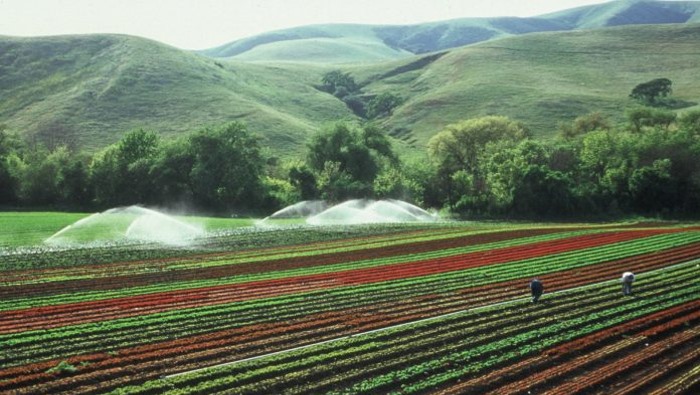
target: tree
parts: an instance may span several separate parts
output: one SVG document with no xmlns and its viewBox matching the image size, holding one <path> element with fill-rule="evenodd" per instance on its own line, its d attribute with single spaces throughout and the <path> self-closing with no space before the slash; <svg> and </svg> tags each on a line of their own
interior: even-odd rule
<svg viewBox="0 0 700 395">
<path fill-rule="evenodd" d="M 8 158 L 12 154 L 14 154 L 15 148 L 12 143 L 12 140 L 10 136 L 6 131 L 4 125 L 0 125 L 0 204 L 6 204 L 15 203 L 17 199 L 17 195 L 16 191 L 18 183 L 11 173 Z"/>
<path fill-rule="evenodd" d="M 572 180 L 565 174 L 558 171 L 554 171 L 545 166 L 541 166 L 532 165 L 524 168 L 521 180 L 516 186 L 513 193 L 514 208 L 515 212 L 525 215 L 532 216 L 530 215 L 557 217 L 571 213 L 574 206 L 574 198 L 572 194 Z"/>
<path fill-rule="evenodd" d="M 700 110 L 692 110 L 694 111 L 689 111 L 681 115 L 678 121 L 680 128 L 697 135 L 700 135 Z"/>
<path fill-rule="evenodd" d="M 645 166 L 634 171 L 629 181 L 629 188 L 635 205 L 638 210 L 643 213 L 654 212 L 659 212 L 665 209 L 671 209 L 676 195 L 676 186 L 673 179 L 670 174 L 672 165 L 672 161 L 668 159 L 656 160 L 651 166 Z"/>
<path fill-rule="evenodd" d="M 357 91 L 358 87 L 353 77 L 348 73 L 344 73 L 339 70 L 333 70 L 323 75 L 322 80 L 323 86 L 326 91 L 341 99 L 347 95 Z"/>
<path fill-rule="evenodd" d="M 289 166 L 288 173 L 288 178 L 290 182 L 297 190 L 301 200 L 312 200 L 317 198 L 319 193 L 318 193 L 316 177 L 311 169 L 303 163 L 294 163 Z"/>
<path fill-rule="evenodd" d="M 572 138 L 597 130 L 611 130 L 610 121 L 599 112 L 593 112 L 586 115 L 580 116 L 574 119 L 573 123 L 564 123 L 559 126 L 561 136 L 565 138 Z"/>
<path fill-rule="evenodd" d="M 391 115 L 394 108 L 395 108 L 403 103 L 403 99 L 401 97 L 391 93 L 385 92 L 371 99 L 367 105 L 367 118 L 372 119 Z"/>
<path fill-rule="evenodd" d="M 73 206 L 79 203 L 86 203 L 87 195 L 87 176 L 78 157 L 64 146 L 60 146 L 51 151 L 41 146 L 37 146 L 31 151 L 27 152 L 21 160 L 20 173 L 19 196 L 22 201 L 31 205 L 51 205 L 60 204 Z"/>
<path fill-rule="evenodd" d="M 89 207 L 92 199 L 92 194 L 89 185 L 89 173 L 88 168 L 84 162 L 79 156 L 72 155 L 60 170 L 60 174 L 59 181 L 57 186 L 59 194 L 59 202 L 67 206 L 82 208 Z"/>
<path fill-rule="evenodd" d="M 477 167 L 477 157 L 485 148 L 488 143 L 502 140 L 519 141 L 528 137 L 529 133 L 521 123 L 499 116 L 488 116 L 480 118 L 463 121 L 446 126 L 444 130 L 432 137 L 428 144 L 428 152 L 432 158 L 456 171 L 462 169 L 472 173 Z"/>
<path fill-rule="evenodd" d="M 190 178 L 190 173 L 194 164 L 194 154 L 191 149 L 188 138 L 184 136 L 183 137 L 169 142 L 160 149 L 153 159 L 149 172 L 149 177 L 153 183 L 153 199 L 159 204 L 189 204 L 193 203 L 193 196 Z"/>
<path fill-rule="evenodd" d="M 346 171 L 342 170 L 342 165 L 338 162 L 328 161 L 324 163 L 324 167 L 317 177 L 317 185 L 323 199 L 330 201 L 340 201 L 360 197 L 365 197 L 371 195 L 371 185 L 359 181 Z"/>
<path fill-rule="evenodd" d="M 657 98 L 662 97 L 666 97 L 672 93 L 672 81 L 666 78 L 658 78 L 638 85 L 634 87 L 629 96 L 634 99 L 646 104 L 653 105 L 657 104 Z"/>
<path fill-rule="evenodd" d="M 396 161 L 396 157 L 386 136 L 376 126 L 367 125 L 359 129 L 342 122 L 336 124 L 331 128 L 323 131 L 313 136 L 307 148 L 307 162 L 310 168 L 320 174 L 327 174 L 326 183 L 320 182 L 318 184 L 333 188 L 337 191 L 343 189 L 366 195 L 371 194 L 372 184 L 384 165 L 384 161 L 392 162 Z M 323 187 L 319 185 L 319 189 L 323 194 Z M 341 189 L 338 183 L 345 185 Z M 332 194 L 337 197 L 339 193 Z M 353 196 L 357 197 L 369 197 L 367 196 Z"/>
<path fill-rule="evenodd" d="M 662 127 L 666 129 L 676 120 L 676 113 L 672 111 L 645 107 L 639 107 L 626 111 L 627 118 L 632 128 L 635 132 L 640 133 L 643 127 Z"/>
<path fill-rule="evenodd" d="M 259 207 L 259 203 L 265 200 L 262 178 L 264 163 L 257 137 L 251 134 L 242 123 L 234 122 L 217 128 L 209 128 L 201 130 L 190 137 L 189 142 L 193 158 L 193 163 L 190 176 L 194 201 L 203 207 L 221 211 L 228 211 L 240 209 L 251 209 Z"/>
<path fill-rule="evenodd" d="M 501 141 L 509 141 L 513 142 L 522 140 L 529 136 L 529 133 L 522 124 L 506 117 L 494 116 L 489 116 L 463 121 L 449 125 L 442 131 L 431 138 L 428 143 L 428 155 L 437 167 L 438 177 L 441 189 L 445 191 L 448 204 L 453 205 L 459 200 L 463 200 L 463 191 L 480 195 L 485 192 L 485 179 L 479 166 L 480 157 L 489 144 Z M 468 186 L 457 185 L 465 180 L 473 184 Z M 482 196 L 477 199 L 470 197 L 469 201 L 485 201 Z M 458 172 L 465 172 L 463 176 L 457 178 L 453 176 Z"/>
<path fill-rule="evenodd" d="M 154 132 L 139 129 L 127 132 L 116 144 L 108 147 L 94 157 L 90 169 L 90 182 L 94 191 L 96 203 L 100 206 L 114 206 L 119 205 L 142 204 L 153 202 L 157 194 L 154 193 L 154 185 L 150 171 L 160 149 L 160 140 Z"/>
<path fill-rule="evenodd" d="M 409 178 L 407 174 L 400 167 L 388 167 L 377 176 L 374 181 L 373 188 L 375 197 L 380 198 L 391 198 L 415 202 L 419 204 L 423 203 L 423 198 L 424 188 L 416 180 Z"/>
</svg>

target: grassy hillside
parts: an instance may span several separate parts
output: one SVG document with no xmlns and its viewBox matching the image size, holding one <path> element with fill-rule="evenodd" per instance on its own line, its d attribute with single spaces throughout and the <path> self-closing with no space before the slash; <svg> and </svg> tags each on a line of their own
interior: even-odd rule
<svg viewBox="0 0 700 395">
<path fill-rule="evenodd" d="M 674 98 L 691 102 L 700 103 L 700 50 L 697 45 L 700 40 L 700 25 L 690 25 L 640 26 L 562 33 L 543 33 L 507 38 L 451 51 L 441 56 L 433 56 L 422 62 L 391 62 L 378 67 L 351 69 L 357 78 L 366 84 L 364 89 L 375 94 L 389 91 L 409 99 L 384 122 L 394 135 L 421 147 L 445 125 L 463 119 L 492 114 L 505 115 L 524 122 L 538 136 L 552 136 L 558 123 L 594 111 L 601 111 L 619 120 L 626 107 L 634 104 L 627 96 L 635 85 L 655 78 L 664 77 L 673 80 Z"/>
<path fill-rule="evenodd" d="M 389 91 L 408 99 L 381 123 L 399 140 L 414 148 L 409 152 L 422 152 L 429 138 L 449 123 L 494 113 L 522 121 L 538 136 L 547 137 L 555 133 L 557 124 L 597 110 L 620 119 L 625 108 L 633 104 L 627 96 L 635 85 L 660 77 L 672 79 L 675 99 L 700 103 L 700 49 L 700 24 L 616 27 L 590 31 L 537 33 L 500 39 L 457 49 L 379 63 L 343 65 L 249 62 L 213 59 L 135 37 L 106 35 L 25 39 L 0 37 L 0 124 L 51 144 L 68 143 L 94 151 L 118 140 L 123 133 L 134 128 L 150 129 L 171 136 L 239 119 L 264 138 L 262 144 L 281 156 L 295 156 L 303 150 L 309 135 L 330 122 L 355 118 L 342 101 L 316 88 L 325 72 L 338 68 L 353 75 L 367 97 Z M 404 145 L 396 144 L 403 153 Z"/>
<path fill-rule="evenodd" d="M 220 62 L 141 38 L 110 35 L 64 36 L 32 39 L 0 37 L 0 89 L 3 99 L 0 103 L 0 121 L 13 130 L 32 135 L 50 143 L 65 143 L 95 149 L 117 141 L 122 133 L 133 128 L 145 128 L 172 135 L 234 120 L 244 120 L 251 130 L 268 138 L 264 143 L 279 151 L 292 153 L 304 145 L 307 133 L 318 129 L 321 123 L 352 115 L 343 104 L 312 86 L 320 80 L 321 71 L 310 67 L 290 66 L 283 68 L 242 63 Z"/>
</svg>

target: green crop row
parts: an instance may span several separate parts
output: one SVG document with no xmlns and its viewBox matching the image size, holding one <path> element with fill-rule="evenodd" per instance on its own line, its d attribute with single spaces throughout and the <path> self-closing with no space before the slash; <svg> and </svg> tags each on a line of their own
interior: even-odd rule
<svg viewBox="0 0 700 395">
<path fill-rule="evenodd" d="M 194 250 L 189 253 L 185 250 L 179 250 L 184 257 L 163 267 L 154 268 L 147 262 L 140 264 L 132 264 L 120 269 L 119 275 L 146 273 L 151 273 L 155 270 L 162 272 L 219 266 L 296 258 L 355 251 L 426 241 L 440 240 L 480 234 L 498 233 L 502 231 L 478 231 L 471 229 L 450 228 L 444 229 L 438 228 L 430 232 L 409 232 L 374 235 L 323 242 L 319 242 L 271 248 L 239 251 L 217 255 L 203 259 L 199 257 L 186 257 L 193 254 Z M 101 271 L 93 274 L 82 266 L 63 270 L 58 274 L 50 272 L 45 275 L 33 274 L 31 278 L 13 282 L 4 282 L 6 286 L 101 277 Z M 174 253 L 177 257 L 177 250 L 162 250 L 164 255 L 160 258 L 166 258 Z M 158 249 L 143 246 L 135 250 L 143 249 L 151 253 L 158 253 Z M 82 250 L 72 250 L 78 255 L 83 252 L 91 252 L 90 248 Z M 66 254 L 70 257 L 71 252 L 60 251 L 56 254 Z M 110 274 L 114 275 L 113 268 L 109 268 Z M 98 252 L 104 249 L 97 248 Z M 582 231 L 576 234 L 588 232 Z M 18 256 L 18 260 L 23 259 Z"/>
<path fill-rule="evenodd" d="M 117 243 L 113 245 L 80 247 L 68 246 L 64 248 L 45 246 L 38 246 L 11 248 L 0 248 L 0 270 L 37 269 L 87 265 L 140 260 L 179 257 L 185 259 L 189 256 L 209 252 L 237 252 L 253 249 L 299 245 L 337 240 L 341 242 L 348 238 L 399 234 L 424 230 L 451 228 L 471 231 L 462 225 L 450 226 L 442 223 L 438 226 L 405 224 L 398 224 L 393 226 L 358 226 L 341 228 L 337 227 L 300 227 L 292 231 L 288 228 L 247 228 L 234 231 L 218 236 L 213 235 L 188 248 L 176 248 L 150 244 L 136 245 L 131 244 L 125 245 Z"/>
<path fill-rule="evenodd" d="M 698 298 L 700 294 L 700 284 L 694 281 L 697 273 L 692 263 L 662 272 L 649 273 L 648 278 L 655 286 L 646 288 L 642 298 L 609 298 L 619 285 L 613 283 L 601 285 L 598 293 L 591 293 L 590 289 L 578 289 L 552 295 L 548 305 L 532 307 L 523 302 L 476 310 L 353 337 L 304 349 L 164 380 L 158 380 L 118 390 L 116 394 L 131 394 L 145 392 L 162 392 L 175 387 L 171 394 L 215 391 L 225 389 L 233 393 L 274 393 L 284 388 L 285 393 L 317 393 L 331 391 L 339 393 L 384 393 L 393 390 L 409 393 L 419 392 L 483 370 L 505 361 L 513 361 L 557 344 Z M 520 319 L 513 319 L 513 314 L 520 314 Z M 504 315 L 509 315 L 509 322 L 504 322 Z"/>
<path fill-rule="evenodd" d="M 307 297 L 317 293 L 327 298 L 331 294 L 336 294 L 342 298 L 346 298 L 356 293 L 371 293 L 376 294 L 380 291 L 402 289 L 414 289 L 424 283 L 432 281 L 439 282 L 442 286 L 441 291 L 450 290 L 445 288 L 446 282 L 452 277 L 457 277 L 455 286 L 460 288 L 516 278 L 522 274 L 522 270 L 533 270 L 542 271 L 542 267 L 534 268 L 534 262 L 554 261 L 558 264 L 550 269 L 555 270 L 569 267 L 573 264 L 582 262 L 586 264 L 594 261 L 590 259 L 583 261 L 573 262 L 569 260 L 562 259 L 560 254 L 548 257 L 511 263 L 507 265 L 486 266 L 459 272 L 453 272 L 410 279 L 396 280 L 378 284 L 371 284 L 330 291 L 318 291 L 302 294 Z M 666 246 L 652 243 L 648 241 L 635 241 L 632 245 L 628 245 L 628 249 L 632 249 L 637 253 L 646 252 L 638 248 L 645 248 L 652 251 Z M 289 297 L 280 297 L 251 302 L 251 310 L 259 310 L 259 303 L 275 305 L 279 302 L 287 305 Z M 677 235 L 665 235 L 666 243 L 676 244 Z M 606 247 L 601 250 L 602 259 L 610 256 L 610 247 Z M 226 305 L 203 308 L 203 311 L 225 309 Z M 182 312 L 191 316 L 197 314 L 197 309 Z M 143 322 L 147 317 L 139 317 L 135 320 Z M 474 277 L 467 284 L 464 280 L 470 277 Z M 591 257 L 591 251 L 586 251 L 586 256 Z M 643 246 L 635 245 L 642 242 L 646 244 Z M 238 302 L 239 307 L 246 304 Z M 684 240 L 689 243 L 695 240 Z"/>
<path fill-rule="evenodd" d="M 567 238 L 588 233 L 591 231 L 578 231 L 539 236 L 528 237 L 492 243 L 428 252 L 420 254 L 401 255 L 375 259 L 296 269 L 212 279 L 176 282 L 169 282 L 146 286 L 130 287 L 126 284 L 124 289 L 105 291 L 79 292 L 48 296 L 17 298 L 0 301 L 0 311 L 7 310 L 94 300 L 99 300 L 177 290 L 198 288 L 222 285 L 228 285 L 247 282 L 278 279 L 288 277 L 329 273 L 367 268 L 398 263 L 404 263 L 496 249 Z M 168 277 L 164 272 L 164 280 Z"/>
<path fill-rule="evenodd" d="M 537 270 L 542 273 L 537 260 L 527 260 L 513 263 L 487 266 L 463 271 L 329 290 L 222 305 L 171 311 L 149 315 L 39 331 L 0 336 L 0 341 L 13 356 L 13 364 L 92 351 L 103 351 L 174 338 L 178 338 L 213 330 L 219 330 L 295 318 L 309 314 L 400 300 L 421 295 L 467 288 L 471 286 L 520 278 L 529 271 Z M 637 240 L 631 245 L 623 243 L 598 249 L 599 259 L 606 260 L 615 250 L 625 246 L 635 254 L 675 245 L 682 241 L 695 242 L 699 233 L 693 232 L 694 237 L 679 240 L 679 235 L 672 234 L 655 237 L 655 244 L 645 240 Z M 554 262 L 549 270 L 558 271 L 572 266 L 592 264 L 590 250 L 586 260 L 576 256 L 562 259 L 555 256 L 539 258 L 539 261 L 550 260 Z"/>
<path fill-rule="evenodd" d="M 346 240 L 330 245 L 325 245 L 321 248 L 315 248 L 311 250 L 301 251 L 288 250 L 274 255 L 257 256 L 252 254 L 225 259 L 208 260 L 203 262 L 184 263 L 168 266 L 173 269 L 182 269 L 219 266 L 241 263 L 254 262 L 263 260 L 284 259 L 303 257 L 311 257 L 319 255 L 356 251 L 418 242 L 433 241 L 468 236 L 501 233 L 503 230 L 482 230 L 478 231 L 472 230 L 462 230 L 458 232 L 432 232 L 411 237 L 405 235 L 400 238 L 389 238 L 365 243 L 354 240 Z M 518 237 L 505 241 L 504 246 L 512 246 L 539 241 L 544 241 L 564 237 L 570 237 L 575 235 L 600 232 L 605 230 L 589 229 L 568 232 L 556 233 L 552 235 L 534 236 Z M 448 254 L 457 253 L 458 249 L 453 247 Z"/>
</svg>

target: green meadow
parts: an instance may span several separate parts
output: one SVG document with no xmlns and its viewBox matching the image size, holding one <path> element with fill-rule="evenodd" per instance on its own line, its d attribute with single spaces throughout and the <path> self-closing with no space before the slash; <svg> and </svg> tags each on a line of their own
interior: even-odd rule
<svg viewBox="0 0 700 395">
<path fill-rule="evenodd" d="M 45 240 L 70 225 L 90 217 L 94 213 L 39 212 L 19 212 L 8 211 L 0 213 L 0 248 L 31 246 L 40 245 Z M 76 242 L 87 241 L 95 239 L 115 239 L 122 236 L 131 222 L 135 219 L 135 215 L 105 215 L 102 219 L 91 223 L 83 228 L 76 226 L 71 230 L 71 236 Z M 257 219 L 245 218 L 231 218 L 192 216 L 175 216 L 178 220 L 192 225 L 199 226 L 206 231 L 212 232 L 254 225 Z"/>
</svg>

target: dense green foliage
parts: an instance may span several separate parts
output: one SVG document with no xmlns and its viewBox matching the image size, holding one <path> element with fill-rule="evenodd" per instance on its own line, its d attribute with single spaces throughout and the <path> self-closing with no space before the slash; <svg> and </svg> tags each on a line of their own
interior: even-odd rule
<svg viewBox="0 0 700 395">
<path fill-rule="evenodd" d="M 546 141 L 526 139 L 503 138 L 479 144 L 472 141 L 459 142 L 454 138 L 455 130 L 465 133 L 473 130 L 472 121 L 451 126 L 431 140 L 431 155 L 441 173 L 440 186 L 453 210 L 466 214 L 495 214 L 525 216 L 576 216 L 617 215 L 634 213 L 648 215 L 695 215 L 700 207 L 700 166 L 695 159 L 700 155 L 700 143 L 697 131 L 683 127 L 683 123 L 661 120 L 640 124 L 632 122 L 610 129 L 608 121 L 599 119 L 597 115 L 588 115 L 562 127 L 562 137 Z M 591 119 L 597 119 L 595 129 L 586 131 Z M 685 117 L 692 119 L 694 113 Z"/>
<path fill-rule="evenodd" d="M 657 103 L 658 98 L 668 96 L 672 91 L 672 81 L 666 78 L 658 78 L 635 86 L 630 94 L 630 97 L 648 105 L 653 105 Z"/>
<path fill-rule="evenodd" d="M 598 113 L 588 114 L 560 126 L 560 136 L 550 140 L 533 139 L 522 123 L 498 115 L 466 120 L 448 126 L 433 137 L 423 160 L 401 161 L 385 133 L 376 125 L 339 122 L 309 138 L 305 160 L 280 161 L 261 148 L 256 137 L 240 122 L 204 129 L 178 139 L 163 142 L 156 133 L 140 130 L 128 132 L 119 142 L 90 157 L 60 146 L 52 150 L 27 143 L 6 132 L 0 133 L 0 181 L 6 185 L 2 195 L 4 204 L 34 207 L 102 208 L 134 204 L 165 206 L 186 205 L 213 212 L 264 214 L 300 201 L 320 198 L 335 202 L 353 198 L 398 198 L 424 206 L 444 209 L 458 216 L 515 217 L 591 217 L 637 215 L 680 217 L 696 216 L 700 206 L 700 132 L 697 127 L 698 111 L 689 111 L 677 117 L 673 111 L 644 108 L 629 109 L 627 121 L 616 125 Z"/>
<path fill-rule="evenodd" d="M 359 196 L 369 197 L 373 195 L 372 188 L 373 183 L 382 170 L 398 163 L 386 136 L 374 126 L 367 125 L 361 129 L 353 129 L 348 124 L 339 123 L 329 130 L 313 136 L 308 148 L 308 165 L 318 174 L 317 184 L 323 198 L 333 201 L 343 200 Z"/>
</svg>

